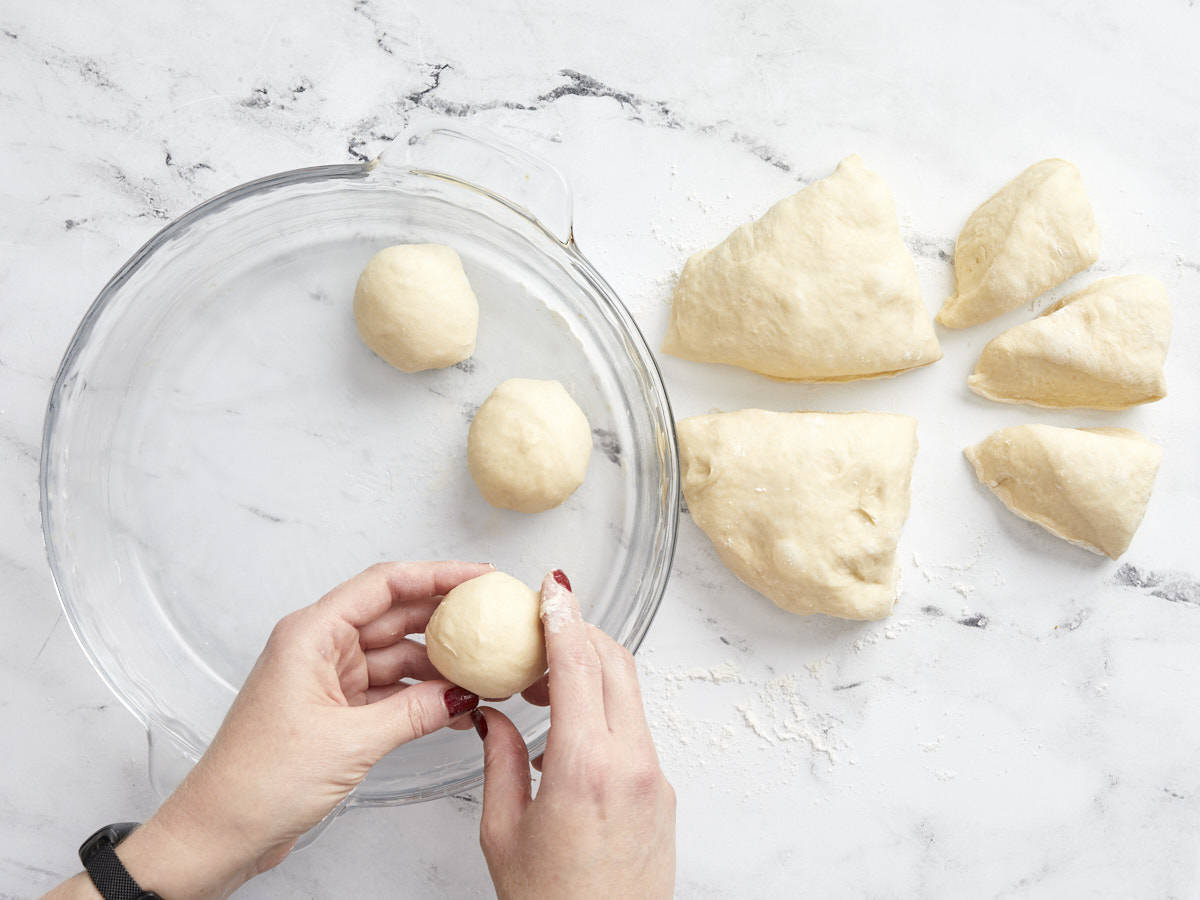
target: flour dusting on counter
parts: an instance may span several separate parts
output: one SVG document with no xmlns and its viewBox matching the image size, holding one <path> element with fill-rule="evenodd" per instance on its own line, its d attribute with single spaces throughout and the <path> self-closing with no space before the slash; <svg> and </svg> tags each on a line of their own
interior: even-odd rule
<svg viewBox="0 0 1200 900">
<path fill-rule="evenodd" d="M 708 667 L 682 667 L 664 668 L 644 663 L 640 665 L 644 678 L 644 698 L 658 748 L 668 769 L 677 771 L 704 768 L 705 762 L 698 754 L 706 748 L 751 755 L 763 753 L 770 755 L 769 768 L 776 778 L 781 770 L 794 777 L 820 764 L 827 767 L 841 763 L 848 745 L 838 732 L 843 720 L 814 706 L 814 698 L 828 689 L 808 686 L 824 666 L 825 659 L 799 666 L 800 672 L 758 680 L 748 676 L 730 659 Z"/>
</svg>

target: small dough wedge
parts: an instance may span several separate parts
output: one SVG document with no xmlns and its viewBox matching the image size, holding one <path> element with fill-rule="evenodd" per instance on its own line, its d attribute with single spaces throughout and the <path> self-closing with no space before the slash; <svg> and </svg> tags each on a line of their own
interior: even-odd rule
<svg viewBox="0 0 1200 900">
<path fill-rule="evenodd" d="M 760 220 L 739 227 L 717 246 L 689 257 L 676 287 L 663 352 L 694 361 L 734 365 L 782 380 L 841 381 L 892 375 L 937 361 L 943 356 L 921 295 L 915 266 L 901 238 L 893 198 L 884 180 L 855 155 L 842 161 L 833 174 L 776 203 Z"/>
<path fill-rule="evenodd" d="M 1116 410 L 1163 399 L 1167 392 L 1163 367 L 1171 335 L 1171 313 L 1165 286 L 1152 276 L 1130 275 L 1104 278 L 1058 302 L 1039 317 L 1000 334 L 986 345 L 967 384 L 975 392 L 992 400 L 1054 408 L 1084 408 Z"/>
<path fill-rule="evenodd" d="M 916 421 L 909 416 L 873 413 L 774 412 L 750 409 L 687 418 L 678 423 L 683 492 L 692 518 L 713 543 L 721 560 L 737 577 L 787 611 L 803 615 L 818 613 L 849 619 L 870 620 L 888 617 L 896 601 L 898 572 L 895 559 L 898 541 L 909 510 L 911 476 L 917 448 Z"/>
<path fill-rule="evenodd" d="M 1014 514 L 1037 524 L 1058 537 L 1096 553 L 1117 559 L 1128 547 L 1143 518 L 1162 457 L 1162 449 L 1134 430 L 1118 428 L 1077 429 L 1035 424 L 1000 429 L 964 452 L 979 478 Z"/>
<path fill-rule="evenodd" d="M 1030 166 L 974 211 L 957 239 L 954 258 L 956 293 L 944 302 L 936 321 L 949 328 L 963 328 L 983 323 L 1030 301 L 1091 265 L 1100 257 L 1100 233 L 1078 169 L 1073 163 L 1060 159 L 1047 159 Z"/>
</svg>

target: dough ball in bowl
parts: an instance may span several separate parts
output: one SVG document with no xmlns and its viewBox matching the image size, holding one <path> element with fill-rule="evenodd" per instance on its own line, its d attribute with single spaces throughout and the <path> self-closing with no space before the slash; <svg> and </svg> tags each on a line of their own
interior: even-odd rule
<svg viewBox="0 0 1200 900">
<path fill-rule="evenodd" d="M 499 384 L 477 412 L 470 427 L 468 443 L 468 462 L 475 483 L 486 500 L 494 506 L 530 513 L 540 512 L 560 505 L 582 482 L 586 474 L 592 447 L 591 429 L 586 416 L 563 386 L 557 381 L 514 378 Z"/>
<path fill-rule="evenodd" d="M 496 571 L 485 574 L 460 584 L 449 592 L 434 611 L 425 632 L 428 655 L 435 668 L 448 680 L 485 698 L 502 698 L 520 692 L 539 678 L 547 668 L 539 594 L 511 575 Z"/>
<path fill-rule="evenodd" d="M 358 280 L 354 297 L 354 312 L 360 336 L 371 349 L 392 366 L 406 373 L 448 367 L 469 357 L 474 352 L 479 316 L 478 303 L 456 251 L 447 246 L 434 244 L 392 245 L 378 252 L 367 264 Z"/>
</svg>

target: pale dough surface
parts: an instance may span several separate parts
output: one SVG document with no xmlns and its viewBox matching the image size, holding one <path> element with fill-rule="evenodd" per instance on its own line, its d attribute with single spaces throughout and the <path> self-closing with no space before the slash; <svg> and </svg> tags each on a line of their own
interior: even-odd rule
<svg viewBox="0 0 1200 900">
<path fill-rule="evenodd" d="M 869 413 L 772 412 L 748 408 L 742 411 L 692 417 L 678 422 L 683 491 L 693 520 L 711 540 L 724 564 L 740 579 L 784 609 L 797 614 L 823 613 L 849 619 L 879 619 L 890 615 L 896 600 L 897 582 L 896 549 L 909 508 L 911 475 L 917 449 L 916 421 L 909 416 Z"/>
<path fill-rule="evenodd" d="M 499 571 L 488 573 L 463 583 L 451 590 L 436 608 L 426 628 L 426 645 L 430 661 L 446 679 L 485 698 L 503 698 L 519 692 L 537 680 L 546 670 L 545 642 L 541 620 L 539 594 L 511 575 Z"/>
<path fill-rule="evenodd" d="M 937 361 L 942 354 L 920 292 L 916 268 L 900 236 L 894 202 L 886 183 L 855 155 L 844 159 L 833 174 L 778 202 L 757 221 L 739 227 L 716 247 L 693 255 L 686 263 L 676 288 L 663 352 L 695 361 L 731 364 L 783 380 L 836 381 L 890 375 Z"/>
<path fill-rule="evenodd" d="M 471 474 L 482 495 L 493 506 L 529 513 L 541 512 L 561 504 L 585 479 L 592 448 L 592 433 L 586 416 L 565 388 L 557 381 L 514 378 L 499 384 L 473 417 L 468 436 L 468 461 Z"/>
<path fill-rule="evenodd" d="M 1100 233 L 1077 166 L 1062 159 L 1047 159 L 1028 167 L 972 213 L 957 240 L 954 258 L 956 293 L 946 300 L 936 319 L 947 328 L 962 328 L 982 323 L 1022 305 L 1094 263 L 1100 255 Z"/>
<path fill-rule="evenodd" d="M 1115 559 L 1126 550 L 1145 513 L 1162 456 L 1160 448 L 1135 431 L 1119 428 L 1077 429 L 1035 424 L 1004 428 L 964 451 L 979 479 L 1015 514 L 1074 544 Z"/>
<path fill-rule="evenodd" d="M 354 311 L 358 331 L 366 345 L 392 366 L 408 373 L 451 366 L 471 356 L 475 349 L 479 312 L 478 303 L 456 250 L 436 243 L 388 246 L 372 257 L 359 277 L 354 296 Z"/>
<path fill-rule="evenodd" d="M 968 382 L 974 392 L 997 401 L 1063 408 L 1121 409 L 1166 397 L 1164 364 L 1171 333 L 1171 314 L 1165 286 L 1152 276 L 1131 275 L 1105 278 L 1060 301 L 1037 318 L 1002 333 L 986 345 Z"/>
</svg>

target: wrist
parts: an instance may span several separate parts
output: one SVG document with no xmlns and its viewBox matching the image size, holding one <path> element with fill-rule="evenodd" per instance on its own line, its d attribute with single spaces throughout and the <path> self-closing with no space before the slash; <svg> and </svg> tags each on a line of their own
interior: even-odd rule
<svg viewBox="0 0 1200 900">
<path fill-rule="evenodd" d="M 154 816 L 118 846 L 116 852 L 129 873 L 144 890 L 153 891 L 167 900 L 214 900 L 227 897 L 255 874 L 254 859 L 249 858 L 245 847 L 239 847 L 219 825 L 206 823 L 179 804 L 173 795 Z"/>
</svg>

